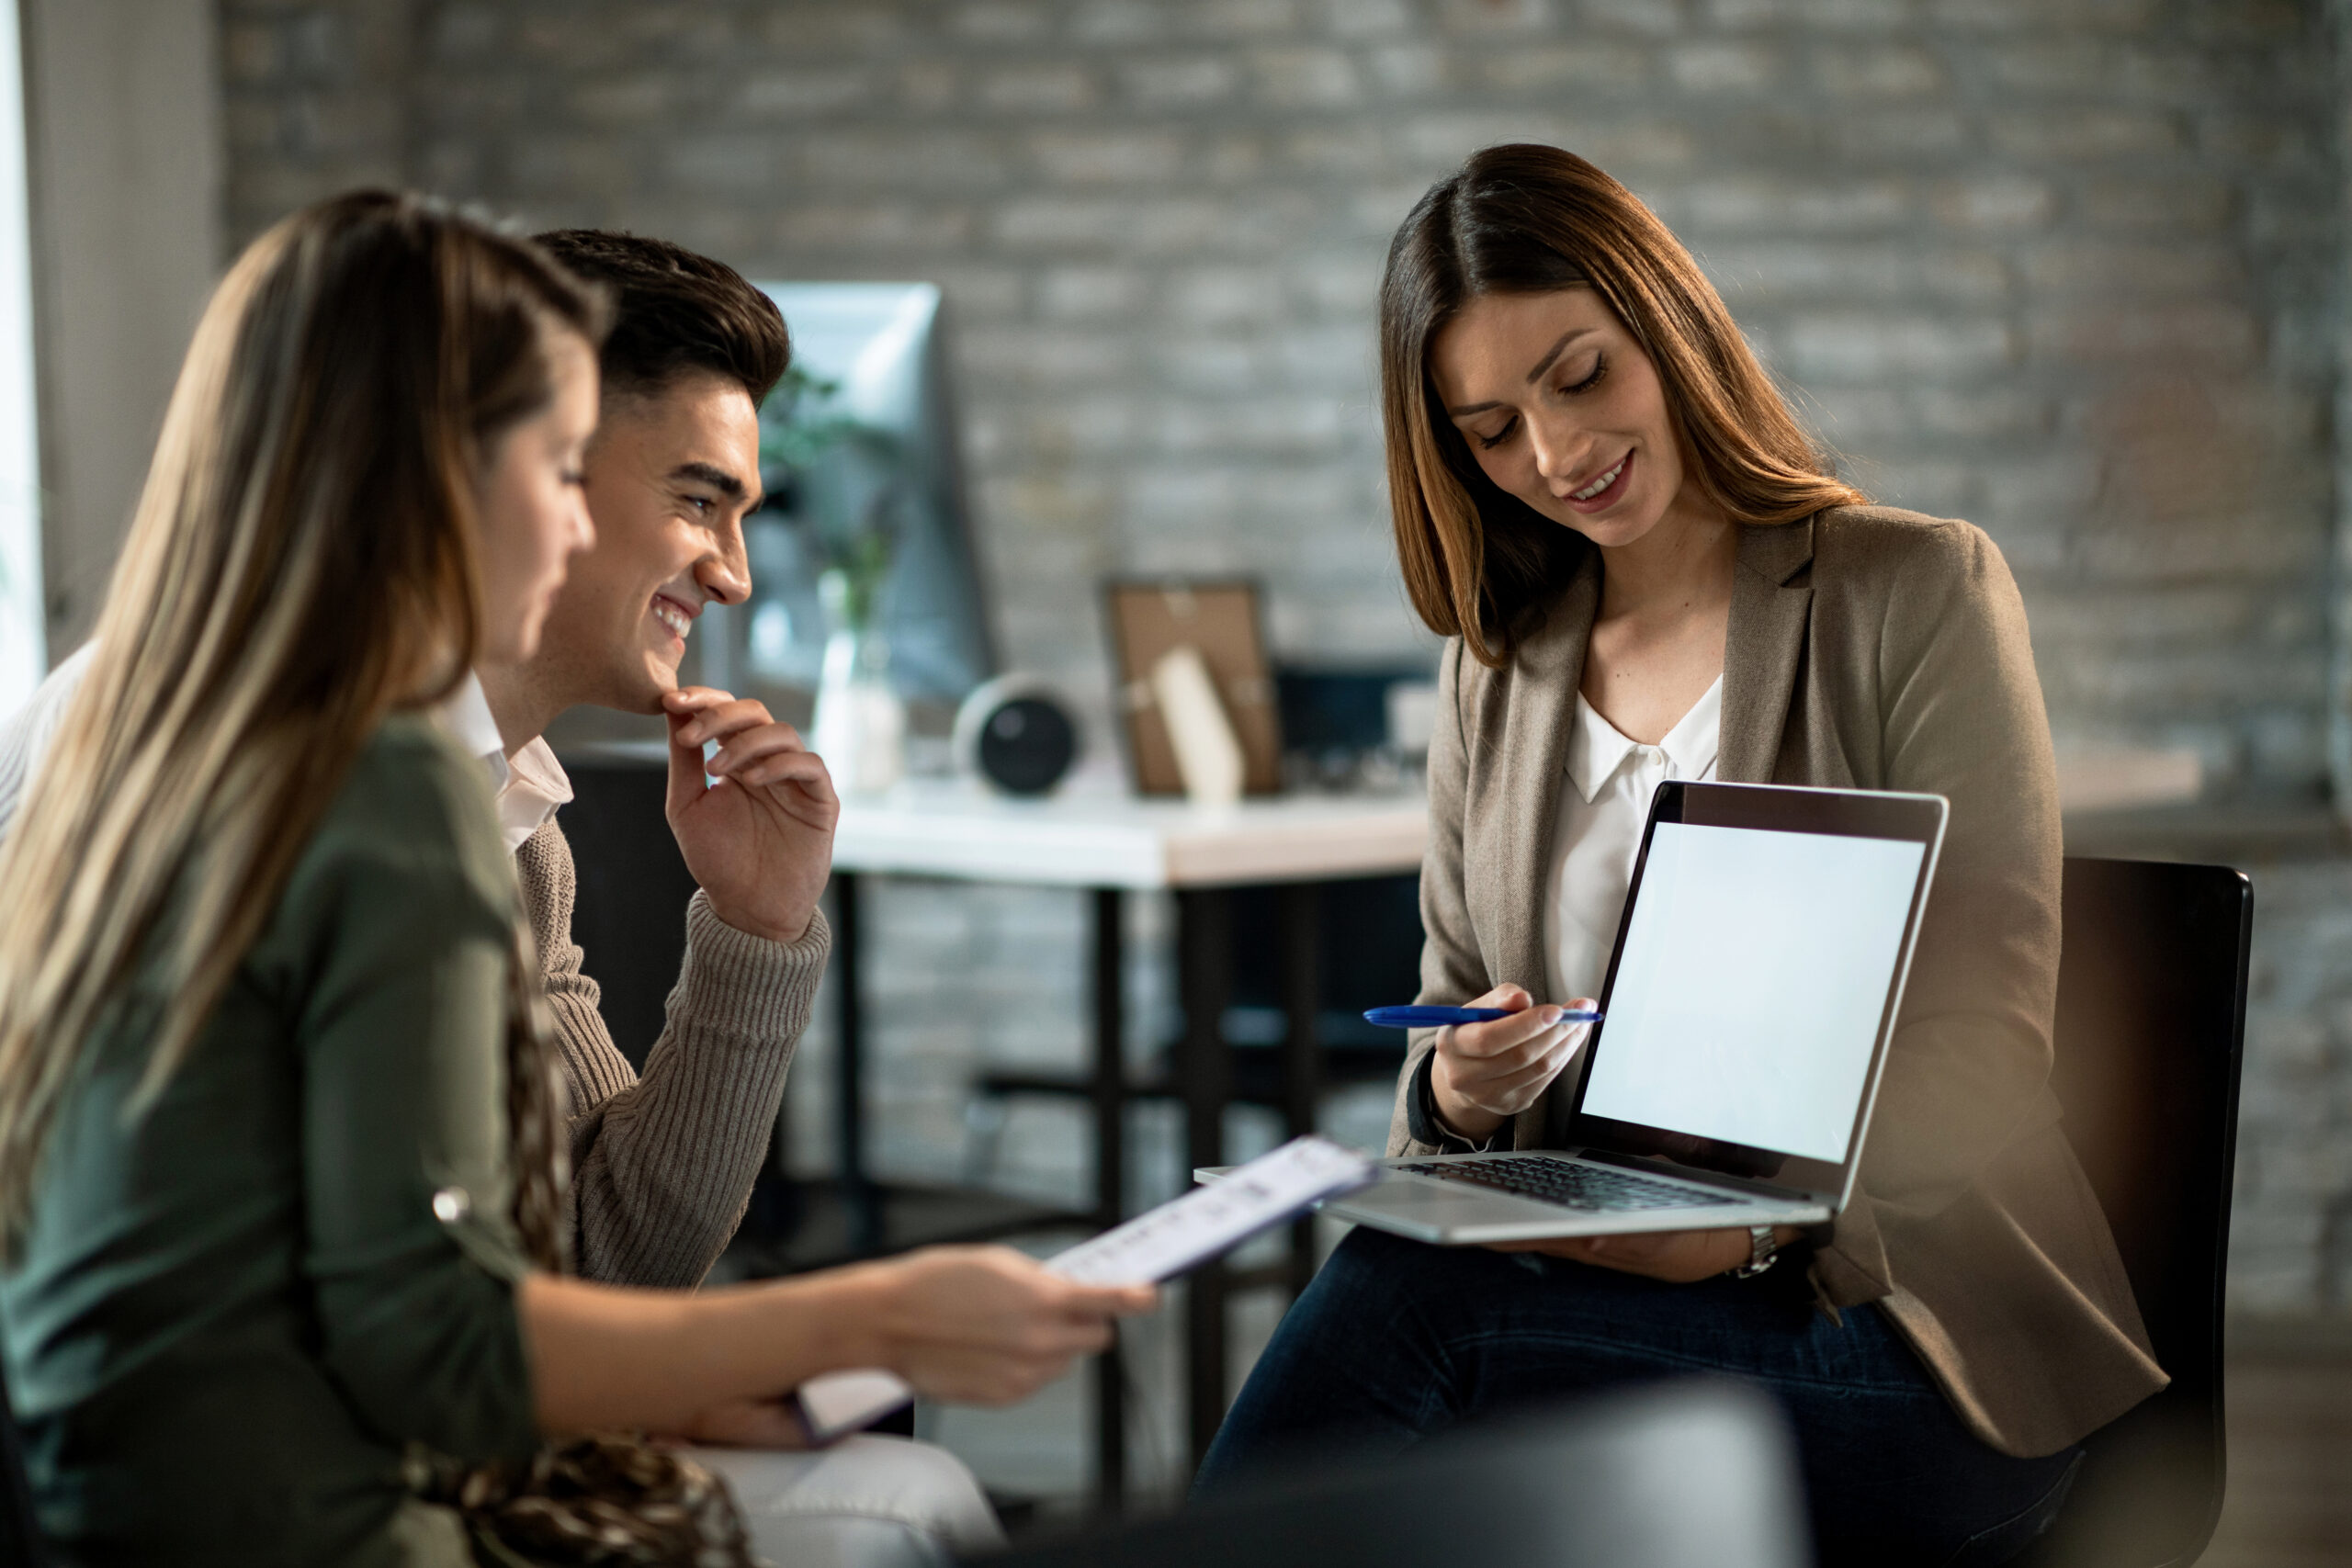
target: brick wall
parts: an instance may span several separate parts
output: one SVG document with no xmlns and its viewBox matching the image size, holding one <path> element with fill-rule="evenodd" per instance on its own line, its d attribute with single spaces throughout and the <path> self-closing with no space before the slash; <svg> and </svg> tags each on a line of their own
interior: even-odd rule
<svg viewBox="0 0 2352 1568">
<path fill-rule="evenodd" d="M 243 235 L 300 197 L 364 179 L 405 178 L 548 221 L 625 224 L 677 237 L 764 275 L 939 278 L 961 323 L 958 361 L 1000 626 L 1017 659 L 1099 688 L 1096 629 L 1064 612 L 1107 570 L 1251 570 L 1272 585 L 1276 642 L 1288 652 L 1381 655 L 1422 646 L 1396 590 L 1384 532 L 1367 330 L 1381 248 L 1413 196 L 1481 143 L 1535 137 L 1584 151 L 1643 192 L 1701 254 L 1748 330 L 1866 487 L 1890 500 L 1985 525 L 2028 584 L 2061 736 L 2193 745 L 2223 788 L 2311 791 L 2323 774 L 2335 209 L 2329 34 L 2319 5 L 2164 0 L 1392 0 L 798 5 L 226 0 L 233 231 Z"/>
<path fill-rule="evenodd" d="M 2060 741 L 2192 747 L 2217 801 L 2317 800 L 2326 777 L 2339 238 L 2335 30 L 2324 0 L 868 0 L 854 5 L 676 0 L 222 0 L 233 234 L 355 179 L 403 179 L 550 222 L 628 225 L 714 252 L 758 276 L 936 278 L 950 294 L 968 447 L 1000 635 L 1014 660 L 1100 693 L 1099 632 L 1078 605 L 1107 570 L 1251 570 L 1269 582 L 1278 649 L 1319 657 L 1423 653 L 1385 543 L 1369 339 L 1384 243 L 1417 193 L 1482 143 L 1530 137 L 1581 150 L 1643 193 L 1699 254 L 1753 338 L 1860 484 L 1887 500 L 1984 525 L 2024 582 Z M 2264 875 L 2266 991 L 2249 1092 L 2248 1300 L 2282 1307 L 2343 1303 L 2320 1239 L 2351 1195 L 2352 1075 L 2329 933 L 2352 915 L 2341 865 L 2313 862 Z M 1076 931 L 1075 915 L 1039 897 L 908 888 L 879 901 L 901 941 L 975 979 L 1000 961 L 993 931 Z M 884 1045 L 911 1133 L 885 1148 L 910 1162 L 942 1159 L 952 1070 L 998 1036 L 910 997 L 887 1008 Z M 1032 1046 L 1076 1049 L 1076 1012 Z M 1071 973 L 1033 978 L 1074 1000 Z"/>
</svg>

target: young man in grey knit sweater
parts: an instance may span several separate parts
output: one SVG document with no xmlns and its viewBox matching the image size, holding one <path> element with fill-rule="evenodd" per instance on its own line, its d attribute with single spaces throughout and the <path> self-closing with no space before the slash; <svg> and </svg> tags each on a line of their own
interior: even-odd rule
<svg viewBox="0 0 2352 1568">
<path fill-rule="evenodd" d="M 761 500 L 756 407 L 786 370 L 789 343 L 775 307 L 727 266 L 660 242 L 587 230 L 539 236 L 560 261 L 613 293 L 616 322 L 603 352 L 602 418 L 582 476 L 597 541 L 577 558 L 531 661 L 480 671 L 449 702 L 443 717 L 490 770 L 539 953 L 570 1095 L 574 1261 L 582 1275 L 613 1283 L 687 1289 L 699 1283 L 735 1230 L 770 1144 L 788 1066 L 828 958 L 831 938 L 819 909 L 839 807 L 821 762 L 759 704 L 676 682 L 688 634 L 706 604 L 740 603 L 751 590 L 741 522 Z M 554 814 L 571 790 L 543 732 L 558 715 L 580 704 L 667 716 L 672 741 L 666 817 L 699 888 L 686 909 L 688 948 L 662 1034 L 637 1075 L 611 1042 L 571 931 L 575 870 Z M 895 1562 L 910 1535 L 967 1551 L 1001 1540 L 976 1483 L 950 1455 L 923 1444 L 860 1438 L 819 1456 L 757 1451 L 790 1437 L 781 1410 L 747 1407 L 732 1438 L 754 1448 L 697 1451 L 733 1483 L 762 1554 L 775 1561 Z M 1007 1255 L 991 1301 L 948 1297 L 919 1269 L 876 1300 L 907 1336 L 1000 1367 L 1006 1393 L 1035 1386 L 1068 1359 L 1024 1352 L 1051 1314 L 1034 1266 Z M 27 707 L 0 727 L 0 835 L 89 660 L 86 649 L 56 669 Z"/>
<path fill-rule="evenodd" d="M 571 1095 L 574 1259 L 584 1277 L 647 1286 L 699 1283 L 733 1233 L 769 1148 L 788 1065 L 827 962 L 831 939 L 816 904 L 827 878 L 837 804 L 821 763 L 760 704 L 677 682 L 688 634 L 707 604 L 740 604 L 751 591 L 741 522 L 761 499 L 756 408 L 786 369 L 789 344 L 775 306 L 722 265 L 654 240 L 569 230 L 539 237 L 560 262 L 613 293 L 615 323 L 602 353 L 603 410 L 582 477 L 598 540 L 575 563 L 530 661 L 480 671 L 483 696 L 513 774 L 500 797 L 510 835 L 527 832 L 515 854 Z M 582 705 L 667 716 L 672 739 L 666 817 L 698 889 L 688 906 L 685 962 L 641 1077 L 613 1047 L 570 930 L 575 879 L 569 850 L 552 813 L 571 793 L 542 734 L 560 714 Z"/>
</svg>

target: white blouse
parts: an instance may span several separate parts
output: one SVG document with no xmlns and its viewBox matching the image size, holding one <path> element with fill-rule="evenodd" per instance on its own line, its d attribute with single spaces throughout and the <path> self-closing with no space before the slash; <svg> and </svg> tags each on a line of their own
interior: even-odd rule
<svg viewBox="0 0 2352 1568">
<path fill-rule="evenodd" d="M 1603 984 L 1653 794 L 1664 780 L 1707 780 L 1714 775 L 1720 731 L 1722 681 L 1721 676 L 1657 746 L 1638 744 L 1622 734 L 1578 694 L 1552 845 L 1544 915 L 1550 994 L 1537 1000 L 1563 1004 L 1577 997 L 1598 997 Z"/>
</svg>

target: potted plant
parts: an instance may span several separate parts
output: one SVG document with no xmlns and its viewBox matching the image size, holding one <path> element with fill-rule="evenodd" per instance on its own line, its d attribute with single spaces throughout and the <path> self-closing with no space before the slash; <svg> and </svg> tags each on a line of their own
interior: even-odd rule
<svg viewBox="0 0 2352 1568">
<path fill-rule="evenodd" d="M 870 794 L 888 789 L 903 773 L 904 706 L 888 678 L 888 649 L 882 612 L 895 550 L 903 489 L 899 445 L 894 434 L 840 412 L 839 385 L 795 367 L 788 371 L 761 410 L 761 462 L 772 508 L 802 536 L 803 558 L 820 563 L 819 594 L 827 616 L 828 632 L 809 739 L 810 748 L 827 760 L 837 786 L 847 793 Z"/>
</svg>

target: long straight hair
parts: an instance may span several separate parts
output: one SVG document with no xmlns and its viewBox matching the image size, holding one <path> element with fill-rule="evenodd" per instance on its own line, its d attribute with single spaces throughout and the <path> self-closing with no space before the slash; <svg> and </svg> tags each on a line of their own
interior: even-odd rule
<svg viewBox="0 0 2352 1568">
<path fill-rule="evenodd" d="M 417 197 L 364 191 L 318 204 L 284 220 L 250 245 L 215 293 L 196 331 L 96 634 L 96 651 L 0 858 L 0 1240 L 20 1233 L 44 1143 L 80 1057 L 137 970 L 153 965 L 152 1045 L 135 1105 L 148 1104 L 187 1055 L 360 749 L 389 712 L 439 700 L 473 664 L 481 637 L 475 491 L 500 435 L 551 401 L 549 333 L 602 336 L 603 302 L 532 246 Z"/>
<path fill-rule="evenodd" d="M 1805 435 L 1690 253 L 1635 196 L 1588 161 L 1552 146 L 1519 144 L 1485 149 L 1426 193 L 1405 220 L 1389 249 L 1380 298 L 1380 358 L 1387 478 L 1396 541 L 1406 585 L 1418 614 L 1440 636 L 1457 636 L 1481 663 L 1500 668 L 1528 623 L 1589 547 L 1579 534 L 1538 513 L 1489 481 L 1444 412 L 1428 365 L 1437 333 L 1474 298 L 1589 288 L 1600 296 L 1656 365 L 1689 480 L 1729 517 L 1743 524 L 1781 524 L 1865 498 L 1842 481 Z"/>
</svg>

